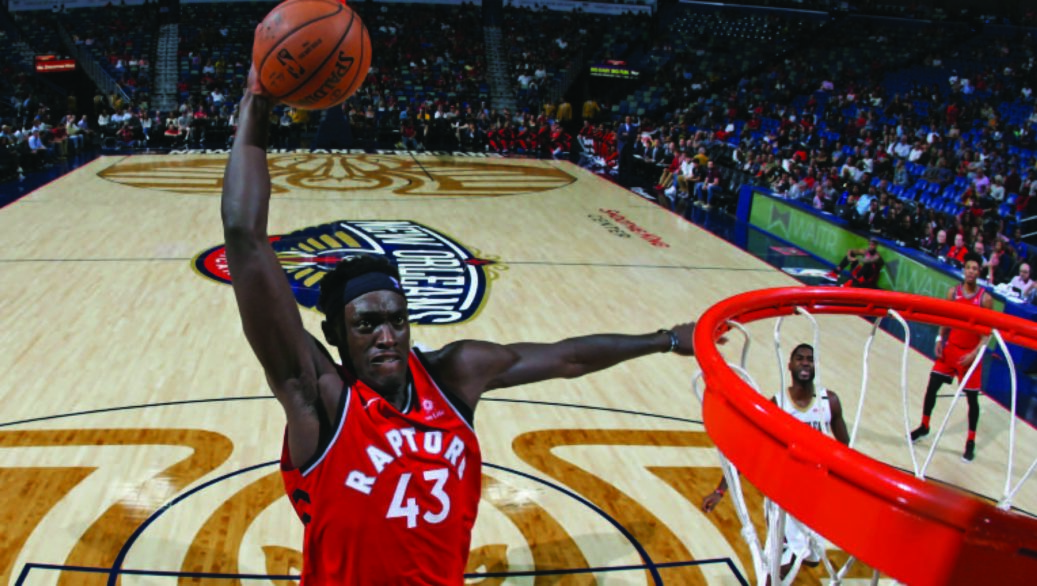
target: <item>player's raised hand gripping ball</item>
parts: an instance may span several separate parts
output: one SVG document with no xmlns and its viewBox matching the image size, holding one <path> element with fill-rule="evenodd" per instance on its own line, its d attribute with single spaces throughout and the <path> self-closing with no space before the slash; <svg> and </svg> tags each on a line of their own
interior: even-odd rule
<svg viewBox="0 0 1037 586">
<path fill-rule="evenodd" d="M 259 77 L 254 62 L 250 67 L 250 69 L 245 87 L 254 95 L 258 96 L 269 97 L 268 93 L 259 81 Z"/>
<path fill-rule="evenodd" d="M 257 27 L 253 47 L 253 60 L 259 83 L 274 100 L 302 109 L 325 109 L 342 103 L 356 91 L 364 80 L 370 67 L 371 55 L 370 37 L 359 16 L 341 0 L 286 0 L 274 8 Z"/>
</svg>

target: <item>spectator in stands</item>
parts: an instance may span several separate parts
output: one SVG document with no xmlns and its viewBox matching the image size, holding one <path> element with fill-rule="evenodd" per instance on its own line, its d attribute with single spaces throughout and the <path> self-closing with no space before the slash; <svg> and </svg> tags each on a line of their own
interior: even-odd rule
<svg viewBox="0 0 1037 586">
<path fill-rule="evenodd" d="M 1005 246 L 1004 240 L 996 239 L 988 261 L 988 267 L 987 280 L 991 285 L 995 285 L 1007 282 L 1012 278 L 1012 272 L 1016 262 L 1012 249 Z"/>
<path fill-rule="evenodd" d="M 153 123 L 152 117 L 150 113 L 145 111 L 138 116 L 134 116 L 138 124 L 138 129 L 141 135 L 142 141 L 146 144 L 151 145 L 151 131 Z"/>
<path fill-rule="evenodd" d="M 1019 297 L 1026 300 L 1031 300 L 1033 298 L 1037 283 L 1031 277 L 1030 273 L 1031 269 L 1029 263 L 1023 262 L 1019 266 L 1017 275 L 1013 277 L 1009 283 L 1010 289 Z"/>
<path fill-rule="evenodd" d="M 400 131 L 403 149 L 411 151 L 417 151 L 424 149 L 417 139 L 417 132 L 412 121 L 407 119 L 402 122 Z"/>
<path fill-rule="evenodd" d="M 932 245 L 931 249 L 925 251 L 941 260 L 946 259 L 950 251 L 951 247 L 947 240 L 947 231 L 943 229 L 936 230 L 935 242 Z"/>
<path fill-rule="evenodd" d="M 893 181 L 894 185 L 905 186 L 909 184 L 909 176 L 905 162 L 902 160 L 898 160 L 895 167 L 894 177 Z"/>
<path fill-rule="evenodd" d="M 619 154 L 619 170 L 621 174 L 629 172 L 632 158 L 634 145 L 639 129 L 639 124 L 635 124 L 631 116 L 626 116 L 623 122 L 619 126 L 616 133 L 616 138 L 617 150 Z"/>
<path fill-rule="evenodd" d="M 67 136 L 75 151 L 82 152 L 84 148 L 85 144 L 84 145 L 85 136 L 82 130 L 76 123 L 76 118 L 74 114 L 68 114 L 65 119 L 65 124 L 64 124 Z"/>
<path fill-rule="evenodd" d="M 650 146 L 646 147 L 645 153 L 643 157 L 646 162 L 654 166 L 662 162 L 666 154 L 666 150 L 663 146 L 661 141 L 658 137 L 654 139 L 650 139 Z"/>
<path fill-rule="evenodd" d="M 683 215 L 691 199 L 692 194 L 697 194 L 697 184 L 704 180 L 704 174 L 696 161 L 685 153 L 682 153 L 679 173 L 677 177 L 677 199 L 675 209 L 676 212 Z"/>
<path fill-rule="evenodd" d="M 136 144 L 136 139 L 134 131 L 129 122 L 125 122 L 121 127 L 117 134 L 119 140 L 124 147 L 133 148 Z"/>
<path fill-rule="evenodd" d="M 984 198 L 988 196 L 990 191 L 991 183 L 990 179 L 986 176 L 983 168 L 980 166 L 975 169 L 975 175 L 972 181 L 972 183 L 975 193 L 978 198 Z"/>
<path fill-rule="evenodd" d="M 869 207 L 867 211 L 862 218 L 863 224 L 863 228 L 872 233 L 878 234 L 883 232 L 886 221 L 881 209 L 879 200 L 875 198 L 870 200 Z"/>
<path fill-rule="evenodd" d="M 991 183 L 987 197 L 990 203 L 995 206 L 999 205 L 1004 201 L 1006 193 L 1006 189 L 1004 185 L 1004 177 L 1000 175 L 996 175 Z"/>
<path fill-rule="evenodd" d="M 896 216 L 893 221 L 893 225 L 888 231 L 888 235 L 896 240 L 899 245 L 913 248 L 918 246 L 918 230 L 912 221 L 911 214 L 903 213 Z"/>
<path fill-rule="evenodd" d="M 42 163 L 49 163 L 51 159 L 50 152 L 44 144 L 41 138 L 40 131 L 38 130 L 32 130 L 28 139 L 28 150 L 29 154 Z"/>
<path fill-rule="evenodd" d="M 711 160 L 706 163 L 707 167 L 701 181 L 695 185 L 696 195 L 696 200 L 695 205 L 707 210 L 711 209 L 714 196 L 721 188 L 720 183 L 721 177 L 719 169 L 715 166 L 715 162 Z"/>
<path fill-rule="evenodd" d="M 964 262 L 964 257 L 968 250 L 965 244 L 964 236 L 960 231 L 954 235 L 954 244 L 949 249 L 944 259 L 953 266 L 960 268 Z"/>
<path fill-rule="evenodd" d="M 192 125 L 194 118 L 189 107 L 183 107 L 187 105 L 185 103 L 181 108 L 181 112 L 176 121 L 177 129 L 177 135 L 185 146 L 189 144 L 193 140 Z"/>
<path fill-rule="evenodd" d="M 1009 169 L 1003 183 L 1004 190 L 1006 194 L 1019 194 L 1022 183 L 1022 179 L 1015 165 L 1011 165 Z"/>
<path fill-rule="evenodd" d="M 681 172 L 681 165 L 684 159 L 684 154 L 675 152 L 676 144 L 671 141 L 668 145 L 666 159 L 670 162 L 663 169 L 658 181 L 658 183 L 655 187 L 656 191 L 657 200 L 661 205 L 665 205 L 672 211 L 674 210 L 677 197 L 677 187 L 674 183 L 675 179 Z"/>
<path fill-rule="evenodd" d="M 584 120 L 593 122 L 597 121 L 598 116 L 600 112 L 600 107 L 596 101 L 592 98 L 589 98 L 584 102 L 582 114 Z"/>
<path fill-rule="evenodd" d="M 164 134 L 168 142 L 169 141 L 177 141 L 181 134 L 180 129 L 179 118 L 175 112 L 169 112 L 165 121 L 165 129 Z"/>
<path fill-rule="evenodd" d="M 292 137 L 292 126 L 293 124 L 290 111 L 286 108 L 282 113 L 279 119 L 279 135 L 281 140 L 279 146 L 282 148 L 289 148 L 290 146 L 289 142 Z"/>
<path fill-rule="evenodd" d="M 572 119 L 572 106 L 568 99 L 563 99 L 559 105 L 557 111 L 557 121 L 564 126 L 569 124 Z"/>
</svg>

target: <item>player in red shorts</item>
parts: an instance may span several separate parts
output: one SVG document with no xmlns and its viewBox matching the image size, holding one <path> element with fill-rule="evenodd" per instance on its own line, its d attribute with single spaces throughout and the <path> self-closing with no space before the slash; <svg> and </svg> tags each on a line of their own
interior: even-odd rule
<svg viewBox="0 0 1037 586">
<path fill-rule="evenodd" d="M 935 349 L 937 360 L 934 364 L 926 391 L 921 425 L 910 433 L 912 441 L 917 441 L 929 434 L 929 423 L 939 389 L 956 377 L 960 381 L 964 378 L 979 352 L 987 343 L 990 335 L 982 336 L 970 332 L 941 327 L 937 336 Z M 963 283 L 949 289 L 947 300 L 991 309 L 994 301 L 977 282 L 983 261 L 977 253 L 967 253 L 964 257 L 964 278 Z M 979 364 L 963 386 L 968 400 L 968 435 L 962 460 L 969 462 L 974 459 L 976 433 L 980 412 L 978 400 L 982 377 L 982 365 Z"/>
<path fill-rule="evenodd" d="M 349 255 L 322 279 L 318 308 L 326 315 L 322 327 L 327 342 L 337 348 L 342 364 L 337 364 L 323 345 L 305 331 L 296 300 L 267 236 L 267 223 L 271 188 L 266 158 L 268 122 L 272 101 L 255 81 L 254 70 L 240 106 L 240 122 L 224 178 L 222 210 L 227 260 L 244 332 L 286 417 L 281 468 L 287 494 L 304 528 L 302 584 L 308 586 L 389 584 L 426 585 L 460 585 L 463 581 L 481 489 L 481 453 L 472 422 L 476 404 L 484 392 L 555 378 L 578 377 L 638 357 L 665 351 L 692 356 L 693 322 L 645 335 L 604 334 L 572 338 L 554 343 L 517 343 L 505 345 L 465 339 L 425 353 L 411 347 L 405 283 L 389 258 L 367 254 Z"/>
</svg>

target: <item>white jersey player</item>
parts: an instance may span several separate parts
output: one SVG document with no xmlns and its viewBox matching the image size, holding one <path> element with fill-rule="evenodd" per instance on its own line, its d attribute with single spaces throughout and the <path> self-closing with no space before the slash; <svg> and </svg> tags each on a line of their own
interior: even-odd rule
<svg viewBox="0 0 1037 586">
<path fill-rule="evenodd" d="M 849 436 L 843 416 L 841 404 L 837 395 L 828 389 L 814 387 L 814 348 L 808 344 L 800 344 L 793 349 L 788 365 L 792 383 L 789 387 L 772 399 L 778 406 L 798 420 L 823 433 L 830 434 L 843 444 L 849 444 Z M 788 514 L 785 521 L 784 544 L 781 563 L 781 574 L 783 578 L 795 561 L 797 555 L 802 555 L 804 564 L 815 565 L 821 561 L 809 551 L 808 534 L 801 523 Z M 722 479 L 717 488 L 704 499 L 702 507 L 705 512 L 711 512 L 721 500 L 727 489 L 726 479 Z"/>
</svg>

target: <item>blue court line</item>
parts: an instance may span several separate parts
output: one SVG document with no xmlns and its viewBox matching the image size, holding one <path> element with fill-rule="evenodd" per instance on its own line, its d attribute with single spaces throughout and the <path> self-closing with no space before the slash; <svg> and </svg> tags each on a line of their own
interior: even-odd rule
<svg viewBox="0 0 1037 586">
<path fill-rule="evenodd" d="M 247 396 L 195 399 L 130 405 L 73 412 L 0 423 L 1 428 L 24 424 L 78 416 L 106 413 L 147 408 L 246 400 L 267 400 L 274 399 L 274 395 L 263 395 L 261 396 Z M 594 406 L 531 400 L 483 397 L 480 401 L 487 402 L 500 402 L 523 403 L 611 412 L 671 420 L 685 423 L 702 424 L 701 421 L 671 416 L 636 411 Z"/>
<path fill-rule="evenodd" d="M 672 564 L 694 565 L 725 561 L 743 585 L 749 586 L 730 559 L 656 564 L 640 544 L 621 524 L 591 502 L 565 488 L 538 477 L 505 467 L 483 462 L 485 466 L 516 474 L 548 486 L 579 501 L 605 518 L 627 538 L 646 562 L 643 566 L 618 567 L 614 570 L 602 568 L 595 571 L 615 571 L 627 569 L 643 569 L 651 572 L 656 583 L 661 585 L 663 581 L 657 569 Z M 175 498 L 161 507 L 138 527 L 123 546 L 110 569 L 83 568 L 82 571 L 109 573 L 108 585 L 115 586 L 119 574 L 166 575 L 182 575 L 175 573 L 157 573 L 140 570 L 124 570 L 120 568 L 131 547 L 149 525 L 170 508 L 201 490 L 234 476 L 279 463 L 275 460 L 244 468 L 206 482 Z M 244 400 L 260 400 L 273 399 L 273 396 L 246 396 L 187 400 L 135 405 L 89 410 L 22 420 L 0 424 L 0 428 L 21 424 L 77 416 L 146 408 Z M 499 398 L 485 398 L 482 400 L 509 403 L 521 403 L 570 408 L 585 409 L 665 419 L 685 423 L 699 424 L 703 422 L 684 418 L 612 408 L 542 401 Z M 23 569 L 15 586 L 21 586 L 31 568 L 76 570 L 76 567 L 29 563 Z M 538 572 L 584 573 L 592 570 L 545 570 L 523 575 L 534 575 Z M 266 576 L 242 575 L 243 578 L 266 578 Z M 198 577 L 208 577 L 199 573 Z M 215 577 L 225 576 L 218 573 Z M 485 574 L 490 578 L 494 574 Z"/>
<path fill-rule="evenodd" d="M 642 416 L 670 420 L 685 423 L 697 424 L 702 425 L 702 421 L 672 416 L 612 408 L 553 402 L 533 400 L 500 398 L 492 398 L 482 397 L 479 402 L 494 402 L 521 403 L 583 409 Z"/>
<path fill-rule="evenodd" d="M 545 485 L 561 492 L 583 504 L 603 517 L 617 529 L 635 548 L 647 567 L 646 568 L 652 575 L 657 585 L 662 585 L 663 581 L 655 563 L 639 541 L 620 523 L 603 510 L 582 496 L 566 488 L 536 476 L 506 467 L 484 462 L 484 466 L 512 473 Z"/>
<path fill-rule="evenodd" d="M 108 586 L 116 586 L 117 579 L 123 562 L 131 547 L 149 525 L 156 520 L 169 509 L 200 491 L 229 478 L 261 468 L 273 465 L 279 464 L 279 460 L 272 460 L 237 470 L 206 482 L 175 498 L 162 506 L 149 516 L 144 522 L 140 524 L 123 545 L 109 571 Z"/>
<path fill-rule="evenodd" d="M 272 460 L 237 470 L 210 480 L 178 496 L 161 507 L 140 524 L 123 545 L 109 570 L 108 585 L 115 586 L 119 575 L 123 571 L 121 567 L 131 548 L 142 534 L 151 524 L 172 507 L 201 491 L 207 488 L 232 477 L 261 468 L 278 464 L 279 460 Z M 541 478 L 503 466 L 483 462 L 483 466 L 512 473 L 537 482 L 561 492 L 583 504 L 603 517 L 627 538 L 645 562 L 647 571 L 651 572 L 657 585 L 663 583 L 654 562 L 638 541 L 621 524 L 598 507 L 583 497 L 561 486 Z"/>
<path fill-rule="evenodd" d="M 122 575 L 131 575 L 161 577 L 233 579 L 286 580 L 298 580 L 301 576 L 295 575 L 237 574 L 230 574 L 199 572 L 183 572 L 156 570 L 121 569 L 117 574 Z M 15 585 L 21 585 L 32 569 L 89 573 L 96 574 L 107 574 L 111 572 L 110 568 L 79 566 L 70 566 L 55 564 L 27 563 L 24 568 Z"/>
<path fill-rule="evenodd" d="M 274 395 L 265 395 L 263 396 L 248 396 L 196 399 L 176 401 L 130 405 L 73 412 L 14 421 L 0 424 L 0 428 L 23 424 L 78 416 L 147 408 L 206 403 L 248 400 L 264 400 L 273 399 Z"/>
<path fill-rule="evenodd" d="M 631 571 L 642 571 L 648 568 L 643 564 L 620 566 L 604 566 L 588 568 L 534 570 L 503 572 L 465 573 L 465 579 L 550 576 L 555 575 L 569 575 Z M 119 574 L 141 576 L 210 579 L 245 580 L 299 580 L 300 576 L 292 575 L 241 574 L 124 569 Z M 26 578 L 31 570 L 63 571 L 99 574 L 111 572 L 108 568 L 36 563 L 28 563 L 24 568 L 18 580 L 18 585 Z M 660 563 L 655 566 L 663 569 L 719 564 L 726 564 L 743 586 L 750 586 L 729 558 L 714 558 L 712 559 Z"/>
</svg>

